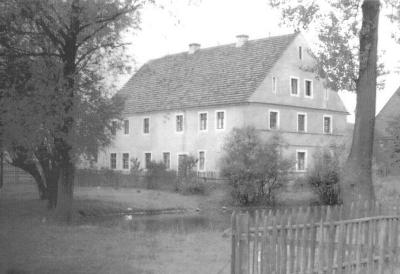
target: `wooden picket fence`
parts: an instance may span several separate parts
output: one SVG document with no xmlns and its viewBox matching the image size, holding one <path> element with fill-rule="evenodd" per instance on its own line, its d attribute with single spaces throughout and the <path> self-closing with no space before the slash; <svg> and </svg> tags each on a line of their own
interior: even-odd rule
<svg viewBox="0 0 400 274">
<path fill-rule="evenodd" d="M 257 274 L 328 273 L 371 273 L 400 273 L 398 266 L 398 259 L 399 206 L 382 209 L 378 204 L 370 205 L 366 203 L 354 203 L 346 215 L 341 206 L 325 207 L 327 206 L 279 210 L 257 210 L 253 212 L 233 212 L 232 217 L 232 245 L 231 274 Z"/>
</svg>

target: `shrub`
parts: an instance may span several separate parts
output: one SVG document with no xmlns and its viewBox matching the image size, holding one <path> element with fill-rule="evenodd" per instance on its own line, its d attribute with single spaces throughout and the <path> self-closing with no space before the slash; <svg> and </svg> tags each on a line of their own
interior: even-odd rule
<svg viewBox="0 0 400 274">
<path fill-rule="evenodd" d="M 270 205 L 275 203 L 276 191 L 280 188 L 288 173 L 289 169 L 293 166 L 293 162 L 284 158 L 282 154 L 282 149 L 286 144 L 279 135 L 273 135 L 268 141 L 263 141 L 254 127 L 246 127 L 241 129 L 235 128 L 227 137 L 223 147 L 224 155 L 221 160 L 221 174 L 228 179 L 232 189 L 232 196 L 235 202 L 241 205 L 261 204 Z"/>
<path fill-rule="evenodd" d="M 340 196 L 340 187 L 339 189 L 340 178 L 344 148 L 343 146 L 339 146 L 333 145 L 328 148 L 324 148 L 318 151 L 313 155 L 314 159 L 314 167 L 308 171 L 307 176 L 307 180 L 314 192 L 318 195 L 320 203 L 327 205 L 335 205 L 341 203 Z"/>
<path fill-rule="evenodd" d="M 187 155 L 179 162 L 178 176 L 179 180 L 178 187 L 178 191 L 183 194 L 205 194 L 206 190 L 205 184 L 197 175 L 195 168 L 198 162 L 198 159 L 191 155 Z"/>
<path fill-rule="evenodd" d="M 165 163 L 152 161 L 147 165 L 147 170 L 145 174 L 144 180 L 146 188 L 151 189 L 162 189 L 177 190 L 177 179 L 176 172 L 167 170 L 164 164 Z"/>
</svg>

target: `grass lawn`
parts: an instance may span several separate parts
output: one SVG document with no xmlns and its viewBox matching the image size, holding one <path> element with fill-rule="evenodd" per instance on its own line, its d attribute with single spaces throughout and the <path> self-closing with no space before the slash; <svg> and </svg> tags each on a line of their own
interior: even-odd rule
<svg viewBox="0 0 400 274">
<path fill-rule="evenodd" d="M 199 229 L 189 232 L 159 231 L 155 232 L 143 231 L 132 231 L 121 226 L 112 226 L 90 225 L 82 221 L 78 221 L 68 226 L 53 223 L 46 209 L 45 202 L 38 200 L 36 190 L 33 184 L 20 184 L 5 184 L 0 193 L 0 273 L 56 273 L 229 273 L 230 242 L 229 238 L 223 238 L 220 229 Z M 87 201 L 95 201 L 103 197 L 101 203 L 104 207 L 123 208 L 127 206 L 134 208 L 150 208 L 177 207 L 194 208 L 207 204 L 207 198 L 184 196 L 172 193 L 167 193 L 161 198 L 156 191 L 138 190 L 119 191 L 118 200 L 114 200 L 117 190 L 101 189 L 92 190 L 83 188 L 77 190 L 77 208 L 91 203 Z"/>
</svg>

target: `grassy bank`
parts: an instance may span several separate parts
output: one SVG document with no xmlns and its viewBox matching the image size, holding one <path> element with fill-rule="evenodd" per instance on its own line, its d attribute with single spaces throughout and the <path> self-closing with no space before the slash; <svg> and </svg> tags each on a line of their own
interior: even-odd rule
<svg viewBox="0 0 400 274">
<path fill-rule="evenodd" d="M 189 232 L 159 231 L 155 232 L 137 231 L 131 231 L 120 226 L 107 227 L 99 225 L 90 225 L 81 220 L 76 221 L 73 225 L 66 226 L 57 224 L 52 222 L 44 202 L 37 200 L 37 195 L 33 184 L 6 184 L 0 194 L 0 273 L 13 270 L 17 273 L 220 273 L 229 273 L 229 265 L 230 243 L 228 238 L 222 238 L 220 230 L 206 229 L 200 229 Z M 100 203 L 105 206 L 114 208 L 139 205 L 137 201 L 142 195 L 156 201 L 157 193 L 149 192 L 139 192 L 136 196 L 116 201 L 109 197 Z M 90 204 L 101 196 L 98 192 L 77 189 L 77 201 L 75 206 L 81 206 Z M 181 205 L 194 207 L 200 205 L 191 201 L 174 204 L 174 196 L 170 196 L 168 207 Z M 161 206 L 161 202 L 152 201 L 152 205 L 145 203 L 146 206 Z M 126 197 L 130 197 L 133 193 L 126 193 Z"/>
</svg>

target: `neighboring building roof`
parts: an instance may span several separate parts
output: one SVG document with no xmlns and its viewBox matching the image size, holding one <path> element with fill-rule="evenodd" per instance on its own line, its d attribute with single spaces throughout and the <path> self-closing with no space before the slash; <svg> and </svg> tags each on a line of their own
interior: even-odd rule
<svg viewBox="0 0 400 274">
<path fill-rule="evenodd" d="M 192 54 L 185 52 L 167 56 L 150 61 L 141 67 L 118 93 L 126 97 L 124 114 L 200 107 L 244 103 L 266 77 L 270 70 L 288 46 L 299 33 L 294 34 L 284 35 L 249 41 L 239 48 L 233 44 L 201 49 Z"/>
<path fill-rule="evenodd" d="M 377 137 L 381 138 L 390 137 L 390 135 L 388 131 L 387 133 L 387 129 L 389 125 L 392 121 L 400 116 L 400 86 L 397 90 L 391 97 L 376 117 L 375 122 L 375 128 L 377 135 Z"/>
</svg>

